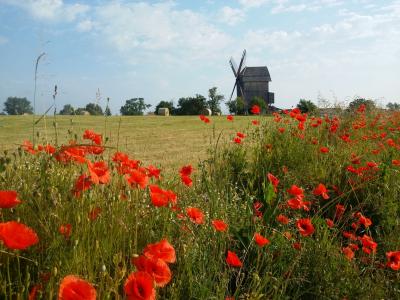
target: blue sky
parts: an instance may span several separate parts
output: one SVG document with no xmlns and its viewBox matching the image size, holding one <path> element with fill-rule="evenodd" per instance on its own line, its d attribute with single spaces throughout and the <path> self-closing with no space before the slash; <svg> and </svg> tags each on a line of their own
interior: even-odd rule
<svg viewBox="0 0 400 300">
<path fill-rule="evenodd" d="M 217 0 L 167 1 L 35 0 L 0 0 L 0 104 L 9 96 L 26 97 L 32 101 L 35 58 L 42 52 L 47 53 L 39 67 L 37 112 L 42 112 L 51 105 L 54 85 L 58 85 L 57 105 L 59 110 L 67 102 L 78 108 L 96 100 L 96 91 L 100 91 L 100 104 L 105 107 L 105 99 L 109 96 L 112 113 L 117 113 L 127 98 L 142 97 L 154 107 L 160 100 L 175 100 L 198 93 L 206 95 L 209 88 L 215 86 L 228 98 L 235 81 L 228 62 L 232 55 L 238 63 L 243 49 L 247 49 L 247 66 L 267 65 L 273 78 L 269 88 L 275 93 L 276 107 L 292 107 L 301 98 L 312 99 L 316 104 L 322 97 L 332 103 L 347 103 L 356 95 L 373 99 L 384 105 L 390 101 L 400 101 L 400 1 L 338 0 L 243 0 L 231 1 Z"/>
</svg>

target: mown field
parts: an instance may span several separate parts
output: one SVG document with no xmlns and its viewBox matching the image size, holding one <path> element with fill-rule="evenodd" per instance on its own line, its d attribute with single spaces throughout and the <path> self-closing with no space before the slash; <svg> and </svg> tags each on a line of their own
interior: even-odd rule
<svg viewBox="0 0 400 300">
<path fill-rule="evenodd" d="M 224 117 L 211 117 L 209 124 L 197 117 L 169 118 L 146 117 L 122 119 L 120 127 L 118 118 L 103 119 L 83 117 L 58 119 L 58 146 L 52 136 L 54 131 L 48 118 L 46 131 L 41 123 L 35 145 L 24 139 L 32 139 L 29 119 L 5 117 L 1 119 L 4 147 L 11 150 L 0 156 L 0 299 L 149 299 L 400 299 L 400 112 L 368 112 L 363 105 L 353 111 L 337 116 L 309 116 L 296 110 L 268 117 L 258 116 L 235 118 L 231 122 Z"/>
<path fill-rule="evenodd" d="M 234 122 L 226 122 L 226 117 L 212 117 L 211 124 L 199 124 L 199 116 L 184 116 L 164 117 L 154 116 L 132 117 L 126 116 L 122 117 L 116 116 L 107 117 L 91 116 L 57 116 L 56 119 L 59 144 L 66 143 L 71 139 L 75 139 L 75 135 L 80 136 L 86 128 L 103 134 L 107 138 L 106 145 L 128 153 L 146 163 L 150 163 L 169 168 L 184 164 L 197 163 L 204 158 L 209 147 L 218 137 L 222 138 L 221 142 L 226 142 L 228 137 L 237 131 L 243 130 L 249 126 L 250 117 L 237 117 Z M 13 151 L 25 140 L 32 140 L 32 116 L 0 116 L 0 151 L 8 150 Z M 54 118 L 49 116 L 37 123 L 35 131 L 39 134 L 37 141 L 44 144 L 46 140 L 54 144 L 55 138 Z M 41 117 L 37 115 L 36 120 Z"/>
</svg>

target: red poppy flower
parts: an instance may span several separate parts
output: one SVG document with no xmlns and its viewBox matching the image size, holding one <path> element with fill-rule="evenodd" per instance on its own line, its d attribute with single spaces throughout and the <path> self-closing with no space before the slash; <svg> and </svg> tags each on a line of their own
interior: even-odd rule
<svg viewBox="0 0 400 300">
<path fill-rule="evenodd" d="M 305 219 L 301 219 L 297 220 L 296 225 L 298 229 L 300 234 L 303 236 L 308 236 L 313 234 L 315 229 L 309 218 Z"/>
<path fill-rule="evenodd" d="M 279 183 L 279 179 L 275 177 L 275 176 L 270 173 L 269 174 L 268 172 L 267 177 L 270 182 L 274 187 L 275 194 L 277 191 L 277 187 Z"/>
<path fill-rule="evenodd" d="M 226 263 L 230 266 L 235 267 L 241 267 L 243 265 L 242 263 L 236 254 L 237 253 L 232 252 L 228 250 L 226 259 Z"/>
<path fill-rule="evenodd" d="M 387 266 L 391 268 L 391 269 L 396 271 L 400 270 L 400 251 L 395 251 L 393 252 L 387 252 L 386 255 L 388 261 L 387 262 Z"/>
<path fill-rule="evenodd" d="M 73 191 L 74 195 L 77 197 L 79 197 L 83 191 L 89 190 L 92 184 L 92 182 L 89 176 L 85 174 L 83 174 L 79 176 L 75 183 L 75 185 Z"/>
<path fill-rule="evenodd" d="M 372 237 L 369 236 L 365 234 L 364 233 L 363 237 L 359 238 L 363 246 L 362 249 L 366 254 L 370 254 L 371 252 L 376 253 L 377 243 L 373 241 Z"/>
<path fill-rule="evenodd" d="M 279 128 L 278 127 L 278 131 L 281 133 L 284 133 L 286 129 L 283 127 Z"/>
<path fill-rule="evenodd" d="M 85 130 L 83 137 L 83 139 L 87 139 L 91 140 L 97 145 L 101 145 L 102 141 L 102 136 L 100 134 L 96 134 L 94 131 L 90 130 Z"/>
<path fill-rule="evenodd" d="M 147 174 L 150 178 L 153 177 L 157 179 L 160 179 L 160 174 L 161 170 L 151 165 L 149 165 L 146 169 L 148 172 L 148 174 Z"/>
<path fill-rule="evenodd" d="M 192 174 L 193 170 L 193 169 L 192 165 L 186 165 L 188 166 L 183 166 L 179 171 L 180 175 L 183 176 L 190 176 Z"/>
<path fill-rule="evenodd" d="M 150 192 L 150 197 L 153 205 L 157 207 L 163 207 L 167 206 L 170 202 L 176 205 L 176 201 L 177 197 L 175 193 L 171 191 L 162 189 L 156 185 L 151 185 L 149 186 Z"/>
<path fill-rule="evenodd" d="M 203 121 L 204 121 L 205 117 L 205 115 L 199 115 L 200 120 Z"/>
<path fill-rule="evenodd" d="M 186 209 L 186 213 L 193 223 L 198 224 L 203 224 L 204 222 L 204 215 L 202 211 L 198 208 L 193 207 L 189 207 Z"/>
<path fill-rule="evenodd" d="M 137 271 L 139 272 L 134 272 L 130 274 L 125 282 L 124 287 L 124 291 L 127 296 L 128 300 L 156 300 L 156 292 L 153 285 L 153 280 L 152 276 L 147 273 L 142 271 Z"/>
<path fill-rule="evenodd" d="M 133 169 L 135 170 L 132 170 L 127 174 L 125 178 L 132 188 L 133 187 L 140 187 L 141 189 L 145 189 L 148 183 L 149 178 L 148 177 L 145 172 L 142 171 L 138 169 Z"/>
<path fill-rule="evenodd" d="M 31 289 L 29 293 L 28 300 L 35 300 L 37 298 L 38 292 L 42 290 L 42 288 L 43 288 L 41 284 L 35 284 Z"/>
<path fill-rule="evenodd" d="M 210 119 L 206 117 L 204 117 L 203 122 L 207 124 L 208 123 L 210 123 Z"/>
<path fill-rule="evenodd" d="M 277 216 L 276 219 L 278 222 L 285 225 L 289 223 L 289 218 L 286 216 L 281 214 Z"/>
<path fill-rule="evenodd" d="M 138 271 L 142 271 L 147 273 L 152 276 L 158 287 L 163 287 L 170 282 L 172 275 L 171 271 L 169 267 L 166 262 L 161 259 L 157 258 L 148 258 L 142 255 L 137 258 L 132 259 L 133 264 L 135 265 Z"/>
<path fill-rule="evenodd" d="M 329 195 L 327 194 L 327 190 L 324 184 L 321 183 L 314 189 L 313 194 L 316 196 L 322 196 L 325 200 L 329 199 Z"/>
<path fill-rule="evenodd" d="M 348 260 L 352 260 L 354 258 L 354 254 L 353 250 L 349 247 L 345 247 L 341 249 L 343 250 L 342 251 L 344 255 L 345 255 Z"/>
<path fill-rule="evenodd" d="M 393 161 L 392 159 L 392 164 L 395 166 L 400 166 L 400 160 L 394 159 Z"/>
<path fill-rule="evenodd" d="M 88 168 L 91 180 L 94 184 L 107 184 L 110 180 L 110 172 L 106 163 L 103 161 L 92 163 L 89 161 L 87 161 Z"/>
<path fill-rule="evenodd" d="M 161 259 L 167 263 L 173 263 L 176 261 L 176 257 L 175 250 L 171 244 L 165 239 L 164 239 L 159 242 L 154 244 L 148 244 L 143 251 L 144 255 L 149 258 L 157 258 Z"/>
<path fill-rule="evenodd" d="M 292 198 L 287 201 L 287 205 L 292 209 L 296 210 L 303 209 L 306 211 L 309 211 L 310 209 L 309 205 L 310 207 L 311 202 L 307 201 L 303 201 L 302 197 L 294 197 L 296 198 Z"/>
<path fill-rule="evenodd" d="M 329 152 L 329 148 L 325 147 L 321 147 L 320 150 L 321 153 L 328 153 Z"/>
<path fill-rule="evenodd" d="M 189 187 L 191 187 L 193 183 L 192 179 L 188 176 L 181 176 L 181 179 L 182 183 Z"/>
<path fill-rule="evenodd" d="M 21 200 L 18 199 L 18 196 L 16 191 L 6 190 L 1 190 L 0 193 L 0 208 L 4 209 L 7 208 L 12 208 L 16 206 L 21 203 Z"/>
<path fill-rule="evenodd" d="M 29 227 L 21 223 L 13 221 L 8 221 L 10 222 L 0 223 L 0 240 L 2 240 L 5 246 L 10 249 L 18 249 L 23 250 L 29 247 L 38 243 L 39 239 L 35 231 Z"/>
<path fill-rule="evenodd" d="M 72 225 L 70 224 L 64 224 L 60 226 L 59 229 L 60 234 L 62 234 L 67 240 L 70 237 L 72 229 Z"/>
<path fill-rule="evenodd" d="M 88 282 L 74 275 L 69 275 L 64 277 L 60 284 L 59 292 L 58 297 L 59 300 L 96 300 L 96 291 L 94 287 Z"/>
<path fill-rule="evenodd" d="M 286 191 L 291 195 L 296 196 L 296 197 L 303 196 L 303 189 L 302 189 L 295 185 L 292 185 L 290 189 Z"/>
<path fill-rule="evenodd" d="M 256 125 L 260 125 L 260 121 L 256 120 L 253 120 L 251 121 L 253 125 L 258 126 Z"/>
<path fill-rule="evenodd" d="M 332 220 L 328 218 L 325 220 L 327 225 L 329 228 L 333 228 L 334 227 L 334 223 L 333 220 Z"/>
<path fill-rule="evenodd" d="M 234 119 L 232 115 L 228 115 L 227 118 L 228 121 L 233 121 L 233 119 Z"/>
<path fill-rule="evenodd" d="M 259 106 L 257 105 L 253 105 L 251 109 L 251 113 L 254 114 L 260 114 L 261 110 Z"/>
<path fill-rule="evenodd" d="M 344 213 L 345 212 L 345 208 L 344 205 L 340 204 L 337 204 L 336 206 L 335 219 L 340 219 Z"/>
<path fill-rule="evenodd" d="M 372 223 L 371 219 L 370 219 L 366 217 L 360 213 L 358 216 L 359 220 L 359 223 L 363 225 L 367 228 L 368 227 L 372 225 Z"/>
<path fill-rule="evenodd" d="M 226 231 L 228 227 L 228 226 L 223 220 L 219 220 L 217 219 L 212 221 L 212 224 L 216 231 Z"/>
<path fill-rule="evenodd" d="M 238 132 L 237 131 L 236 136 L 242 139 L 246 137 L 246 135 L 244 133 Z"/>
<path fill-rule="evenodd" d="M 31 154 L 36 154 L 36 150 L 34 150 L 33 144 L 29 141 L 27 140 L 23 142 L 23 149 L 27 152 Z"/>
<path fill-rule="evenodd" d="M 296 250 L 300 251 L 301 249 L 301 243 L 299 242 L 294 242 L 292 245 L 292 247 Z"/>
<path fill-rule="evenodd" d="M 262 247 L 270 243 L 270 241 L 269 240 L 258 233 L 255 233 L 254 235 L 254 239 L 255 241 L 258 246 Z"/>
<path fill-rule="evenodd" d="M 237 144 L 241 144 L 242 140 L 241 138 L 237 137 L 236 136 L 233 140 L 233 142 Z"/>
</svg>

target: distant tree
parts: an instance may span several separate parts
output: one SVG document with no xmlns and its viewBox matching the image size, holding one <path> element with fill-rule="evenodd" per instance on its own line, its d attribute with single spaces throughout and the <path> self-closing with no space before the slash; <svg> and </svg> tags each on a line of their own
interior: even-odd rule
<svg viewBox="0 0 400 300">
<path fill-rule="evenodd" d="M 203 96 L 198 94 L 194 97 L 180 98 L 178 101 L 178 107 L 176 111 L 177 115 L 198 115 L 202 113 L 207 107 L 207 99 Z"/>
<path fill-rule="evenodd" d="M 212 113 L 212 114 L 216 114 L 221 113 L 220 104 L 224 99 L 224 96 L 219 94 L 217 94 L 217 87 L 212 87 L 214 88 L 209 89 L 209 100 L 207 101 L 208 107 L 211 109 Z"/>
<path fill-rule="evenodd" d="M 234 100 L 228 101 L 226 104 L 230 113 L 233 114 L 240 115 L 244 115 L 245 113 L 245 104 L 244 100 L 240 97 L 238 97 Z"/>
<path fill-rule="evenodd" d="M 267 107 L 265 100 L 263 98 L 259 97 L 255 96 L 257 97 L 253 97 L 253 98 L 250 102 L 248 109 L 249 113 L 252 107 L 252 106 L 257 105 L 261 108 L 261 111 L 265 111 Z"/>
<path fill-rule="evenodd" d="M 29 114 L 33 114 L 33 109 L 30 102 L 24 97 L 25 98 L 12 97 L 8 97 L 4 104 L 5 107 L 4 110 L 8 115 L 21 115 L 26 113 Z"/>
<path fill-rule="evenodd" d="M 310 114 L 316 111 L 318 107 L 312 102 L 312 101 L 304 99 L 300 99 L 299 103 L 297 104 L 297 108 L 303 113 L 308 113 Z"/>
<path fill-rule="evenodd" d="M 143 98 L 131 98 L 133 99 L 126 100 L 126 101 L 125 105 L 120 108 L 120 111 L 122 115 L 143 115 L 144 111 L 152 106 L 150 105 L 145 103 Z"/>
<path fill-rule="evenodd" d="M 107 106 L 104 112 L 104 115 L 109 116 L 113 115 L 112 114 L 110 109 L 109 106 Z"/>
<path fill-rule="evenodd" d="M 349 103 L 348 110 L 352 111 L 357 110 L 359 106 L 363 104 L 364 105 L 366 106 L 366 110 L 369 111 L 370 111 L 376 108 L 375 102 L 373 100 L 362 98 L 356 98 L 356 99 Z"/>
<path fill-rule="evenodd" d="M 72 105 L 68 104 L 67 104 L 65 105 L 64 105 L 63 109 L 60 110 L 59 114 L 62 115 L 73 115 L 75 114 L 75 110 Z"/>
<path fill-rule="evenodd" d="M 90 115 L 103 115 L 103 111 L 101 107 L 97 104 L 93 103 L 88 103 L 85 108 L 86 111 L 90 113 Z"/>
<path fill-rule="evenodd" d="M 174 115 L 175 113 L 176 107 L 175 109 L 174 105 L 173 101 L 160 101 L 155 108 L 154 114 L 158 114 L 158 109 L 161 108 L 168 108 L 169 110 L 170 115 Z"/>
<path fill-rule="evenodd" d="M 395 102 L 394 103 L 390 102 L 386 105 L 387 109 L 392 110 L 400 110 L 400 104 Z"/>
</svg>

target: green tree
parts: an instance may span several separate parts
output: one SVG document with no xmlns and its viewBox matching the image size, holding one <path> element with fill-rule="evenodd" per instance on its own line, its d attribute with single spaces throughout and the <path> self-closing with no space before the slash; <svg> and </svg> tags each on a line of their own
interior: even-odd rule
<svg viewBox="0 0 400 300">
<path fill-rule="evenodd" d="M 400 104 L 395 102 L 391 103 L 393 102 L 390 102 L 386 105 L 387 109 L 392 110 L 400 110 Z"/>
<path fill-rule="evenodd" d="M 209 89 L 209 99 L 207 102 L 208 105 L 212 112 L 212 114 L 216 114 L 221 113 L 220 104 L 224 99 L 224 96 L 219 94 L 217 94 L 217 87 L 212 87 L 214 88 Z"/>
<path fill-rule="evenodd" d="M 176 107 L 175 109 L 173 101 L 160 101 L 155 108 L 155 114 L 158 114 L 158 109 L 161 108 L 168 108 L 169 110 L 170 115 L 174 115 L 175 113 Z"/>
<path fill-rule="evenodd" d="M 104 115 L 109 116 L 113 115 L 112 114 L 110 109 L 109 106 L 107 106 L 104 112 Z"/>
<path fill-rule="evenodd" d="M 90 115 L 103 115 L 103 111 L 101 107 L 97 104 L 93 103 L 88 103 L 85 108 L 86 111 L 90 113 Z"/>
<path fill-rule="evenodd" d="M 195 97 L 191 97 L 181 98 L 178 101 L 178 106 L 177 111 L 176 109 L 178 115 L 198 115 L 202 113 L 207 107 L 207 101 L 205 97 L 201 95 L 197 94 L 196 95 Z"/>
<path fill-rule="evenodd" d="M 122 115 L 143 115 L 144 111 L 152 106 L 150 105 L 145 103 L 143 98 L 131 98 L 133 99 L 126 100 L 126 101 L 125 105 L 120 108 L 120 111 Z"/>
<path fill-rule="evenodd" d="M 240 115 L 244 115 L 245 113 L 245 104 L 244 100 L 240 97 L 238 97 L 234 100 L 228 101 L 226 104 L 230 113 L 233 114 Z"/>
<path fill-rule="evenodd" d="M 21 115 L 27 113 L 27 114 L 31 114 L 33 113 L 33 109 L 30 102 L 24 97 L 25 98 L 12 97 L 8 97 L 4 104 L 4 111 L 9 115 Z"/>
<path fill-rule="evenodd" d="M 318 108 L 312 101 L 304 99 L 300 99 L 299 103 L 297 104 L 297 108 L 303 113 L 307 113 L 311 114 L 315 112 L 317 109 Z"/>
<path fill-rule="evenodd" d="M 75 110 L 72 105 L 68 104 L 67 104 L 65 105 L 64 105 L 63 109 L 60 110 L 59 114 L 62 115 L 73 115 L 75 114 Z"/>
<path fill-rule="evenodd" d="M 356 98 L 351 102 L 349 103 L 348 110 L 353 111 L 358 109 L 360 105 L 365 105 L 367 111 L 370 111 L 376 108 L 375 102 L 373 100 L 362 98 Z"/>
<path fill-rule="evenodd" d="M 265 112 L 267 107 L 265 100 L 263 98 L 259 97 L 255 96 L 257 97 L 253 97 L 253 98 L 250 102 L 248 109 L 249 112 L 254 105 L 258 105 L 261 109 L 262 112 Z"/>
</svg>

